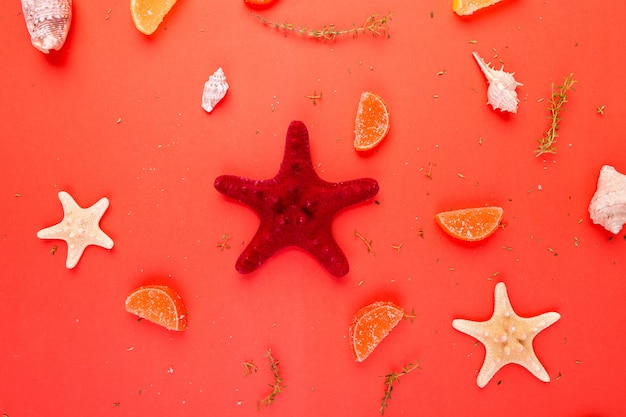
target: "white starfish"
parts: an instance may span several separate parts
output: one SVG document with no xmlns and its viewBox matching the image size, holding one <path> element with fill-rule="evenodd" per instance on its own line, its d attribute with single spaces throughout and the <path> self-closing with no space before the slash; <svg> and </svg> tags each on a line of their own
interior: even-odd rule
<svg viewBox="0 0 626 417">
<path fill-rule="evenodd" d="M 547 383 L 550 379 L 545 369 L 536 356 L 532 346 L 532 341 L 537 334 L 560 319 L 560 313 L 550 312 L 528 318 L 518 316 L 513 309 L 509 300 L 505 284 L 500 281 L 495 288 L 495 302 L 493 315 L 488 321 L 478 322 L 460 319 L 453 320 L 452 325 L 455 329 L 467 334 L 477 339 L 485 346 L 486 354 L 483 365 L 477 377 L 477 385 L 482 388 L 487 384 L 499 369 L 508 364 L 513 363 L 523 366 L 539 379 Z"/>
<path fill-rule="evenodd" d="M 66 263 L 66 267 L 70 269 L 76 266 L 85 248 L 90 245 L 95 245 L 103 247 L 110 250 L 114 244 L 113 240 L 100 229 L 99 222 L 109 205 L 109 200 L 105 197 L 102 198 L 92 206 L 87 208 L 81 208 L 67 192 L 62 191 L 57 194 L 64 210 L 64 216 L 61 222 L 53 226 L 41 230 L 37 232 L 37 237 L 44 239 L 60 239 L 66 241 L 68 245 L 68 251 Z"/>
</svg>

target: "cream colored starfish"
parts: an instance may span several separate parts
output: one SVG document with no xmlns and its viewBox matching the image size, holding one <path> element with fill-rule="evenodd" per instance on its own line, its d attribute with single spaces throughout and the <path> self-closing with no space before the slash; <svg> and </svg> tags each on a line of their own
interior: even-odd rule
<svg viewBox="0 0 626 417">
<path fill-rule="evenodd" d="M 528 318 L 518 316 L 513 309 L 509 300 L 505 284 L 500 281 L 495 288 L 495 303 L 493 315 L 488 321 L 478 322 L 460 319 L 453 320 L 452 325 L 455 329 L 467 334 L 477 339 L 485 346 L 486 354 L 483 365 L 477 377 L 477 385 L 482 388 L 487 384 L 499 369 L 508 364 L 513 363 L 523 366 L 539 379 L 547 383 L 550 379 L 545 369 L 535 355 L 532 345 L 532 341 L 537 334 L 560 319 L 560 313 L 550 312 Z"/>
<path fill-rule="evenodd" d="M 102 198 L 92 206 L 87 208 L 81 208 L 67 192 L 62 191 L 57 194 L 64 210 L 64 216 L 61 222 L 53 226 L 41 230 L 37 232 L 37 237 L 44 239 L 58 239 L 66 241 L 68 245 L 68 251 L 66 263 L 66 267 L 70 269 L 75 267 L 86 247 L 90 245 L 95 245 L 103 247 L 110 250 L 114 244 L 113 240 L 100 229 L 99 222 L 109 205 L 109 200 L 105 197 Z"/>
</svg>

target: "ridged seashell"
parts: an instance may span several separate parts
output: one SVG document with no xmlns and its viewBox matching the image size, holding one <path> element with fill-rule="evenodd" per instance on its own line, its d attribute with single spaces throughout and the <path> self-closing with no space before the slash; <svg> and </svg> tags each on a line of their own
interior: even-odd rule
<svg viewBox="0 0 626 417">
<path fill-rule="evenodd" d="M 492 105 L 493 109 L 515 113 L 517 112 L 517 106 L 520 100 L 517 98 L 516 87 L 524 85 L 515 80 L 514 73 L 508 73 L 503 70 L 504 65 L 500 70 L 496 70 L 490 67 L 490 63 L 485 64 L 484 60 L 474 51 L 473 55 L 487 79 L 489 84 L 488 89 L 488 104 Z"/>
<path fill-rule="evenodd" d="M 607 230 L 614 234 L 619 233 L 626 221 L 626 175 L 620 173 L 612 166 L 608 165 L 604 165 L 600 171 L 597 185 L 597 189 L 591 200 L 589 207 L 590 216 L 593 223 L 601 225 Z"/>
<path fill-rule="evenodd" d="M 70 27 L 72 16 L 72 0 L 21 0 L 23 13 L 26 23 L 27 28 L 31 36 L 31 42 L 33 46 L 44 53 L 48 53 L 50 49 L 59 50 L 63 45 L 66 39 Z"/>
<path fill-rule="evenodd" d="M 210 76 L 208 81 L 205 83 L 202 98 L 202 108 L 210 113 L 217 104 L 222 100 L 229 88 L 225 75 L 221 67 L 220 67 Z"/>
</svg>

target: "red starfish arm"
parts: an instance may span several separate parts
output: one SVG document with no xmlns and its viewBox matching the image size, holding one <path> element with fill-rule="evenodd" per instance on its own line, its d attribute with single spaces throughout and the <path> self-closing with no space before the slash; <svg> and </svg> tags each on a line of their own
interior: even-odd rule
<svg viewBox="0 0 626 417">
<path fill-rule="evenodd" d="M 335 240 L 329 227 L 322 230 L 318 230 L 315 235 L 315 238 L 301 242 L 300 246 L 314 257 L 333 275 L 339 277 L 346 275 L 349 271 L 349 264 L 345 255 Z"/>
<path fill-rule="evenodd" d="M 379 186 L 376 180 L 368 178 L 363 178 L 354 180 L 335 183 L 330 183 L 331 187 L 327 191 L 326 195 L 327 199 L 324 205 L 334 207 L 336 211 L 349 206 L 368 200 L 377 194 L 379 190 Z"/>
<path fill-rule="evenodd" d="M 243 251 L 237 260 L 235 266 L 237 271 L 243 274 L 251 273 L 259 267 L 268 259 L 285 246 L 272 232 L 271 225 L 262 222 L 253 238 Z"/>
<path fill-rule="evenodd" d="M 294 121 L 290 123 L 287 131 L 285 148 L 282 162 L 280 168 L 279 175 L 287 171 L 298 172 L 299 175 L 308 176 L 314 172 L 310 151 L 310 142 L 307 128 L 301 121 Z M 318 175 L 314 174 L 315 178 Z"/>
<path fill-rule="evenodd" d="M 264 191 L 270 188 L 265 186 L 268 181 L 254 180 L 231 175 L 223 175 L 216 178 L 214 184 L 215 188 L 221 193 L 240 202 L 250 206 L 254 206 L 265 197 Z"/>
</svg>

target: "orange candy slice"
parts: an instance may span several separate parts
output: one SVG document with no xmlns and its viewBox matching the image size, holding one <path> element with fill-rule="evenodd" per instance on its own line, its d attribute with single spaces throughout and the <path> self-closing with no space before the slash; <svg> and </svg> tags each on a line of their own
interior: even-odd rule
<svg viewBox="0 0 626 417">
<path fill-rule="evenodd" d="M 361 362 L 365 360 L 381 342 L 401 320 L 404 316 L 404 312 L 402 308 L 390 302 L 376 302 L 360 309 L 356 314 L 349 329 L 349 338 L 352 354 L 356 361 Z"/>
<path fill-rule="evenodd" d="M 127 311 L 151 322 L 161 325 L 169 330 L 182 331 L 186 329 L 187 323 L 187 314 L 182 299 L 176 291 L 167 286 L 151 285 L 140 287 L 132 291 L 128 296 L 125 303 Z"/>
<path fill-rule="evenodd" d="M 492 5 L 497 3 L 502 0 L 453 0 L 452 7 L 454 12 L 461 16 L 473 14 L 476 11 L 481 9 Z"/>
<path fill-rule="evenodd" d="M 176 2 L 176 0 L 130 0 L 131 15 L 136 28 L 141 32 L 147 35 L 154 33 L 160 24 Z"/>
<path fill-rule="evenodd" d="M 470 208 L 443 212 L 436 214 L 435 219 L 436 223 L 448 234 L 452 237 L 466 241 L 478 241 L 486 238 L 496 231 L 500 224 L 503 213 L 503 209 L 499 207 L 483 207 L 479 208 Z"/>
<path fill-rule="evenodd" d="M 354 146 L 357 151 L 366 151 L 372 149 L 378 145 L 388 133 L 389 127 L 389 116 L 386 105 L 378 95 L 370 92 L 363 92 L 358 105 L 355 123 L 355 137 Z"/>
</svg>

